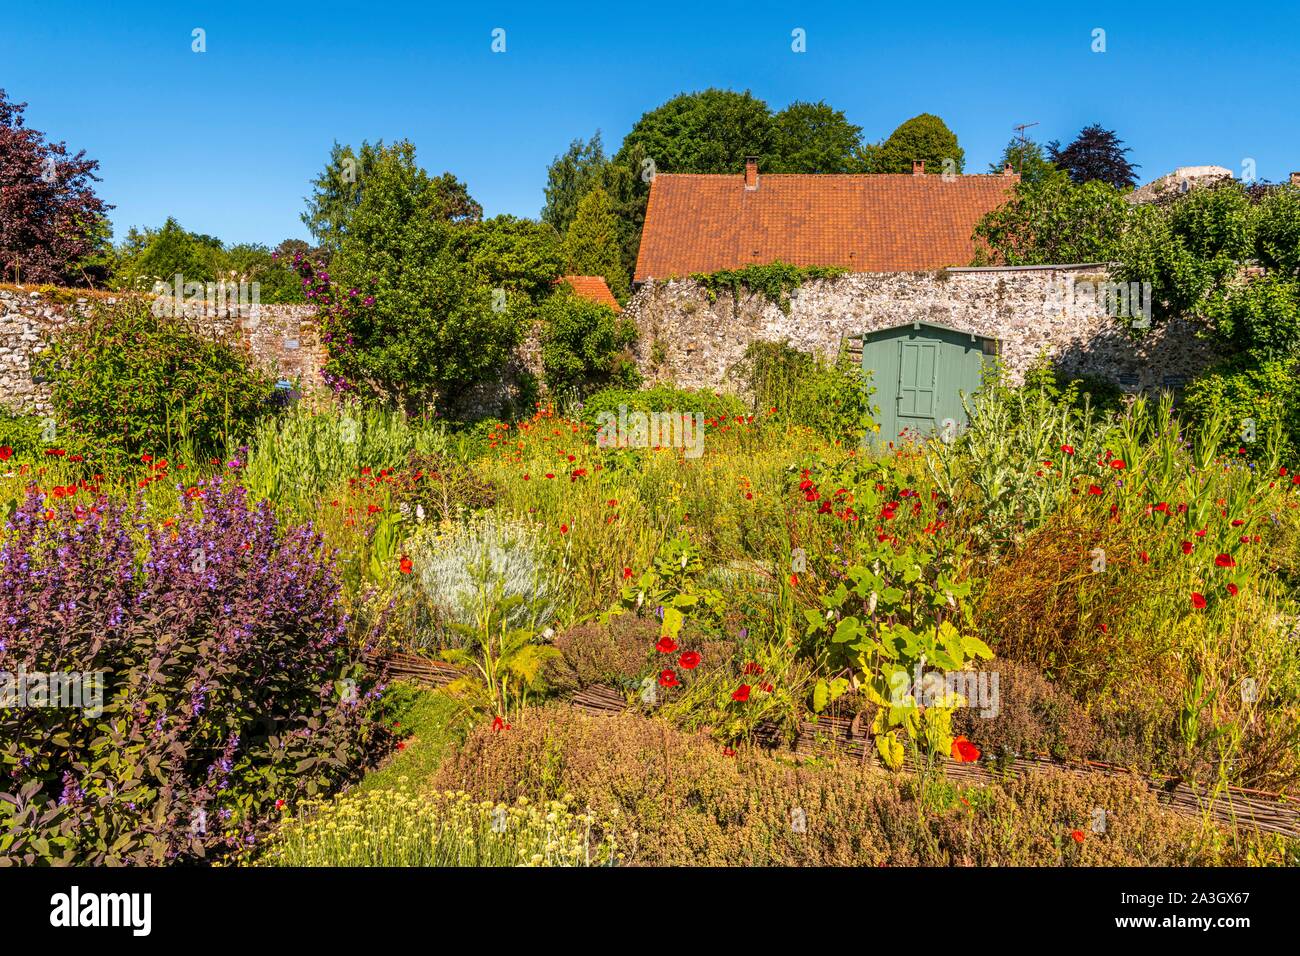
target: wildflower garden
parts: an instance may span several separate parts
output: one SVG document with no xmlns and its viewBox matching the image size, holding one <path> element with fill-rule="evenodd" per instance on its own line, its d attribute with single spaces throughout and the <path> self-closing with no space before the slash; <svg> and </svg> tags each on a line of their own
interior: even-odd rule
<svg viewBox="0 0 1300 956">
<path fill-rule="evenodd" d="M 2 853 L 11 862 L 282 864 L 1267 864 L 1296 862 L 1294 838 L 1213 812 L 1238 789 L 1286 794 L 1300 775 L 1300 677 L 1294 592 L 1300 569 L 1300 481 L 1268 435 L 1247 455 L 1226 447 L 1222 420 L 1188 432 L 1167 400 L 1099 411 L 1077 383 L 1062 390 L 1045 375 L 1015 389 L 992 380 L 971 400 L 971 426 L 950 441 L 874 442 L 868 400 L 827 409 L 807 424 L 801 389 L 870 394 L 857 371 L 796 364 L 798 376 L 760 381 L 751 398 L 661 389 L 612 395 L 705 412 L 702 456 L 676 448 L 601 448 L 590 412 L 606 399 L 463 428 L 354 401 L 302 403 L 261 417 L 242 440 L 214 455 L 186 439 L 93 463 L 77 446 L 0 446 L 2 660 L 6 670 L 104 672 L 103 709 L 5 709 Z M 1194 791 L 1199 807 L 1167 807 L 1151 782 L 1172 779 Z M 807 727 L 847 726 L 853 752 Z M 952 773 L 973 765 L 988 772 L 975 781 Z"/>
<path fill-rule="evenodd" d="M 41 255 L 3 251 L 10 300 L 85 280 L 88 306 L 52 332 L 28 378 L 48 391 L 48 409 L 0 407 L 0 863 L 13 864 L 280 866 L 1274 866 L 1300 864 L 1300 472 L 1296 356 L 1300 351 L 1300 189 L 1203 188 L 1163 206 L 1132 206 L 1121 185 L 1069 176 L 1045 161 L 979 229 L 995 262 L 1118 262 L 1123 279 L 1157 280 L 1156 324 L 1191 314 L 1228 357 L 1182 391 L 1141 394 L 1058 374 L 1046 358 L 1021 378 L 991 363 L 980 388 L 962 396 L 968 422 L 936 436 L 882 434 L 872 376 L 849 360 L 756 340 L 717 391 L 676 387 L 646 329 L 563 287 L 560 276 L 603 277 L 625 299 L 648 188 L 637 176 L 650 143 L 692 172 L 719 172 L 697 156 L 743 156 L 745 142 L 687 149 L 676 116 L 736 111 L 755 124 L 797 121 L 746 94 L 710 89 L 647 112 L 612 158 L 595 138 L 554 161 L 542 221 L 484 217 L 461 181 L 421 170 L 410 142 L 335 148 L 303 218 L 321 245 L 233 248 L 169 223 L 106 247 L 104 229 Z M 136 280 L 259 276 L 278 300 L 311 307 L 324 355 L 308 381 L 281 382 L 239 341 L 212 335 Z M 802 282 L 840 274 L 773 263 L 693 278 L 713 295 L 785 297 Z M 541 365 L 486 414 L 469 401 L 510 362 L 531 328 Z M 45 148 L 0 91 L 0 146 L 26 161 L 35 191 Z M 34 675 L 81 675 L 91 693 L 71 706 Z M 913 139 L 869 148 L 875 174 L 912 159 Z M 932 166 L 957 148 L 952 131 L 928 114 L 909 122 L 944 138 Z M 63 179 L 84 200 L 94 162 Z"/>
</svg>

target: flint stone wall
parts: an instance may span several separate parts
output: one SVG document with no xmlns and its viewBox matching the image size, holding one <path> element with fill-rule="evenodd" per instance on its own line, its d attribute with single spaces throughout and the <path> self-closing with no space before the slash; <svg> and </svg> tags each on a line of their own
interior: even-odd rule
<svg viewBox="0 0 1300 956">
<path fill-rule="evenodd" d="M 33 380 L 41 378 L 39 356 L 48 346 L 52 334 L 68 322 L 91 314 L 97 307 L 114 305 L 118 297 L 96 293 L 84 297 L 64 289 L 54 293 L 12 287 L 0 289 L 0 403 L 11 411 L 32 414 L 50 413 L 50 384 Z M 313 306 L 303 305 L 259 305 L 241 314 L 240 310 L 227 310 L 221 315 L 202 315 L 200 303 L 187 303 L 184 315 L 200 332 L 227 341 L 246 351 L 255 363 L 272 376 L 294 382 L 308 394 L 322 391 L 319 372 L 326 356 L 319 339 Z"/>
<path fill-rule="evenodd" d="M 655 281 L 642 285 L 623 314 L 638 325 L 637 361 L 646 379 L 699 388 L 735 388 L 728 374 L 753 340 L 788 341 L 793 348 L 834 359 L 847 337 L 922 322 L 998 339 L 1000 359 L 1014 382 L 1022 381 L 1025 372 L 1044 351 L 1066 374 L 1097 376 L 1132 391 L 1177 388 L 1216 359 L 1210 347 L 1184 322 L 1174 322 L 1132 339 L 1122 323 L 1142 320 L 1110 318 L 1100 300 L 1075 290 L 1078 283 L 1108 282 L 1104 265 L 957 269 L 906 273 L 858 273 L 807 282 L 790 294 L 788 313 L 759 294 L 743 294 L 736 300 L 726 291 L 710 302 L 708 290 L 692 279 Z"/>
</svg>

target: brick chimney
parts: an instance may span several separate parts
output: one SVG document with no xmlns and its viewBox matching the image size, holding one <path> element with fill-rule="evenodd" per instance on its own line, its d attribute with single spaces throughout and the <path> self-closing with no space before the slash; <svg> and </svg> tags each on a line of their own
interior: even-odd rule
<svg viewBox="0 0 1300 956">
<path fill-rule="evenodd" d="M 925 175 L 925 160 L 915 160 L 914 158 L 912 173 L 915 176 Z"/>
<path fill-rule="evenodd" d="M 748 156 L 745 160 L 745 190 L 756 190 L 758 187 L 758 156 Z"/>
<path fill-rule="evenodd" d="M 1300 172 L 1290 172 L 1290 184 L 1293 185 L 1300 186 Z"/>
<path fill-rule="evenodd" d="M 1015 174 L 1012 164 L 1008 161 L 1004 166 L 1002 173 L 1003 176 L 1011 176 Z"/>
</svg>

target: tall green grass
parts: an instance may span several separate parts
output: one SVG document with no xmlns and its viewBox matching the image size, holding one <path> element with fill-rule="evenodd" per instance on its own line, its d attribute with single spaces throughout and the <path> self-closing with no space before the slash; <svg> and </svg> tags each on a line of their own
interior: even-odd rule
<svg viewBox="0 0 1300 956">
<path fill-rule="evenodd" d="M 251 439 L 241 478 L 254 497 L 271 501 L 281 512 L 308 519 L 315 513 L 323 495 L 344 478 L 356 475 L 365 465 L 374 470 L 404 468 L 411 453 L 432 454 L 446 450 L 448 439 L 442 426 L 406 416 L 403 412 L 355 405 L 316 411 L 299 405 L 278 418 L 261 423 Z"/>
</svg>

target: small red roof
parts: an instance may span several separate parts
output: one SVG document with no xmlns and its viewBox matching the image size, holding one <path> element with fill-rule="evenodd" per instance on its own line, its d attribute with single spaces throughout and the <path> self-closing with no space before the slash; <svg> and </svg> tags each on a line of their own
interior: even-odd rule
<svg viewBox="0 0 1300 956">
<path fill-rule="evenodd" d="M 589 276 L 565 275 L 556 280 L 556 284 L 567 283 L 579 297 L 611 307 L 616 312 L 622 312 L 621 307 L 602 276 Z"/>
<path fill-rule="evenodd" d="M 636 281 L 680 277 L 779 261 L 798 266 L 843 267 L 852 272 L 920 271 L 971 264 L 975 249 L 971 231 L 982 216 L 1009 199 L 1018 175 L 871 174 L 760 174 L 755 188 L 746 188 L 744 174 L 658 174 L 652 181 L 635 275 Z"/>
</svg>

